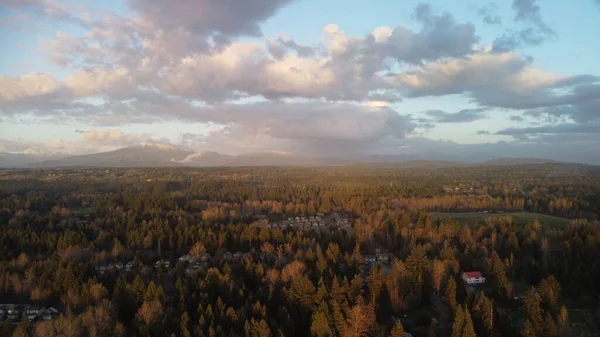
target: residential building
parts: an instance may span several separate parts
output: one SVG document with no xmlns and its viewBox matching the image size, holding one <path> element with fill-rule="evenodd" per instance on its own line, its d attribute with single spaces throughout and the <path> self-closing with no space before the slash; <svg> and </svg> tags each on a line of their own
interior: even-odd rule
<svg viewBox="0 0 600 337">
<path fill-rule="evenodd" d="M 472 271 L 470 272 L 464 272 L 462 275 L 463 281 L 468 284 L 472 285 L 473 284 L 480 284 L 485 283 L 485 278 L 480 271 Z"/>
</svg>

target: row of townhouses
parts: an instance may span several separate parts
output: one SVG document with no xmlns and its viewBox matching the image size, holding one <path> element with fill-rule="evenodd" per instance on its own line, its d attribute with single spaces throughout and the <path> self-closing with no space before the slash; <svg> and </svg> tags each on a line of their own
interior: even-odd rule
<svg viewBox="0 0 600 337">
<path fill-rule="evenodd" d="M 24 318 L 31 322 L 43 320 L 54 320 L 60 313 L 55 307 L 44 307 L 25 304 L 0 304 L 0 322 L 7 321 L 16 324 Z"/>
</svg>

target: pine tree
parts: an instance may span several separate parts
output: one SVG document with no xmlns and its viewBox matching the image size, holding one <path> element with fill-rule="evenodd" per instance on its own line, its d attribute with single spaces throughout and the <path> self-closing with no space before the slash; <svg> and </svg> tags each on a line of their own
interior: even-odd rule
<svg viewBox="0 0 600 337">
<path fill-rule="evenodd" d="M 333 327 L 338 336 L 342 334 L 344 330 L 345 322 L 344 315 L 343 317 L 342 310 L 338 302 L 334 300 L 331 304 L 331 312 L 332 316 L 331 318 Z"/>
<path fill-rule="evenodd" d="M 543 323 L 543 326 L 544 336 L 549 337 L 554 337 L 558 336 L 558 330 L 556 326 L 556 323 L 550 314 L 551 313 L 546 313 Z"/>
<path fill-rule="evenodd" d="M 376 302 L 379 297 L 384 285 L 385 281 L 385 275 L 383 269 L 380 264 L 376 264 L 368 278 L 371 296 L 371 305 L 375 307 L 378 306 Z"/>
<path fill-rule="evenodd" d="M 429 268 L 430 261 L 427 257 L 425 249 L 423 246 L 417 245 L 412 248 L 406 260 L 406 266 L 409 273 L 413 282 L 417 288 L 421 287 L 423 285 L 426 273 Z"/>
<path fill-rule="evenodd" d="M 507 294 L 507 290 L 509 283 L 508 279 L 506 275 L 505 265 L 504 264 L 496 252 L 497 251 L 493 251 L 489 262 L 490 266 L 491 278 L 499 294 L 506 296 Z"/>
<path fill-rule="evenodd" d="M 191 337 L 191 334 L 189 330 L 189 321 L 190 323 L 189 314 L 186 312 L 185 311 L 182 315 L 180 324 L 181 334 L 182 337 Z"/>
<path fill-rule="evenodd" d="M 327 288 L 323 279 L 324 278 L 320 278 L 319 280 L 318 287 L 317 291 L 315 295 L 315 302 L 318 306 L 322 301 L 327 301 L 329 297 L 327 290 Z"/>
<path fill-rule="evenodd" d="M 450 278 L 447 285 L 445 294 L 444 298 L 454 312 L 457 308 L 456 290 L 457 292 L 456 286 L 457 288 L 456 280 L 455 282 L 454 278 Z"/>
<path fill-rule="evenodd" d="M 567 308 L 563 305 L 564 306 L 561 306 L 558 316 L 558 323 L 561 327 L 565 326 L 568 321 L 568 312 Z"/>
<path fill-rule="evenodd" d="M 406 335 L 403 328 L 402 323 L 398 320 L 394 325 L 391 331 L 390 336 L 391 337 L 405 337 Z"/>
<path fill-rule="evenodd" d="M 311 335 L 317 337 L 325 337 L 334 336 L 334 335 L 330 328 L 328 320 L 325 314 L 321 311 L 315 311 L 312 316 L 311 329 Z"/>
<path fill-rule="evenodd" d="M 528 291 L 527 296 L 525 300 L 525 309 L 528 320 L 532 323 L 533 328 L 536 333 L 541 332 L 542 328 L 543 321 L 542 312 L 540 306 L 541 301 L 537 293 L 536 289 L 532 287 Z"/>
<path fill-rule="evenodd" d="M 451 336 L 454 337 L 462 337 L 462 333 L 464 324 L 464 318 L 463 311 L 461 306 L 457 306 L 456 310 L 455 311 L 455 315 L 452 328 L 452 332 Z"/>
<path fill-rule="evenodd" d="M 375 325 L 375 314 L 373 308 L 365 303 L 363 299 L 359 295 L 356 305 L 349 309 L 346 315 L 346 324 L 344 330 L 343 335 L 347 337 L 361 337 L 369 334 L 369 333 Z"/>
<path fill-rule="evenodd" d="M 476 337 L 476 335 L 472 319 L 469 310 L 465 306 L 464 315 L 464 325 L 462 331 L 462 337 Z"/>
<path fill-rule="evenodd" d="M 438 325 L 437 319 L 433 318 L 429 327 L 428 332 L 428 337 L 436 337 L 437 333 Z"/>
<path fill-rule="evenodd" d="M 536 333 L 534 328 L 533 325 L 530 320 L 527 320 L 521 331 L 521 336 L 524 337 L 536 337 Z"/>
<path fill-rule="evenodd" d="M 545 305 L 551 309 L 555 314 L 558 310 L 557 306 L 558 304 L 558 300 L 560 296 L 560 285 L 558 281 L 553 276 L 549 276 L 549 277 L 543 280 L 542 281 L 539 286 L 539 292 L 542 300 Z"/>
<path fill-rule="evenodd" d="M 486 296 L 482 290 L 477 297 L 473 306 L 474 311 L 473 313 L 478 319 L 489 334 L 492 330 L 493 326 L 493 318 L 494 320 L 493 313 L 494 313 L 493 308 L 493 301 Z"/>
</svg>

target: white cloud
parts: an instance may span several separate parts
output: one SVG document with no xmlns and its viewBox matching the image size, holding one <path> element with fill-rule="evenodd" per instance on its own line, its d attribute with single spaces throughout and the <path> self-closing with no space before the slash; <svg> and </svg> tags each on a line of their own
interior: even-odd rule
<svg viewBox="0 0 600 337">
<path fill-rule="evenodd" d="M 51 77 L 49 74 L 41 73 L 33 73 L 14 78 L 15 77 L 1 76 L 0 79 L 0 101 L 11 101 L 55 93 L 61 86 L 60 82 Z"/>
<path fill-rule="evenodd" d="M 83 140 L 90 143 L 108 144 L 125 145 L 130 145 L 139 141 L 140 141 L 140 137 L 135 134 L 126 134 L 119 130 L 111 129 L 95 129 L 86 131 L 82 134 Z"/>
</svg>

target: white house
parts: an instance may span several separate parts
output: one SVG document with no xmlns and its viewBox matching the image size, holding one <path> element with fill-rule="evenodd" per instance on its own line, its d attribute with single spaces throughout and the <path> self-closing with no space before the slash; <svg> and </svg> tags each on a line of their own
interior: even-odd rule
<svg viewBox="0 0 600 337">
<path fill-rule="evenodd" d="M 485 276 L 484 278 L 480 271 L 474 271 L 470 272 L 465 272 L 461 275 L 465 283 L 470 284 L 480 284 L 485 283 Z"/>
</svg>

